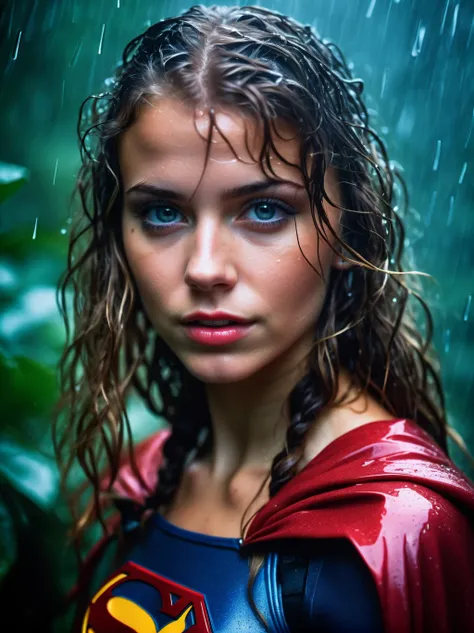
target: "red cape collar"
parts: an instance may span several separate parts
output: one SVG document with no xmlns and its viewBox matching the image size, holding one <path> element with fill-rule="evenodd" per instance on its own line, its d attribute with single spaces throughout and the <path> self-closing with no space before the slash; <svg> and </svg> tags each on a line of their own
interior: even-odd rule
<svg viewBox="0 0 474 633">
<path fill-rule="evenodd" d="M 345 433 L 327 446 L 273 497 L 254 517 L 244 538 L 243 549 L 250 552 L 282 539 L 346 538 L 354 544 L 373 575 L 381 601 L 387 633 L 453 633 L 457 631 L 474 631 L 474 609 L 470 606 L 474 593 L 474 488 L 429 436 L 413 422 L 405 419 L 369 423 Z M 138 445 L 136 455 L 140 478 L 132 470 L 129 462 L 123 464 L 113 488 L 116 493 L 142 504 L 155 488 L 164 445 L 170 431 L 162 431 Z M 340 596 L 342 609 L 345 596 Z"/>
<path fill-rule="evenodd" d="M 474 631 L 474 612 L 470 603 L 474 594 L 474 488 L 429 436 L 410 420 L 396 420 L 369 423 L 350 431 L 336 439 L 312 460 L 259 511 L 251 522 L 243 545 L 252 551 L 255 546 L 283 539 L 345 538 L 351 541 L 363 558 L 375 579 L 384 614 L 386 633 L 450 633 L 456 631 Z M 345 599 L 341 595 L 341 609 Z"/>
</svg>

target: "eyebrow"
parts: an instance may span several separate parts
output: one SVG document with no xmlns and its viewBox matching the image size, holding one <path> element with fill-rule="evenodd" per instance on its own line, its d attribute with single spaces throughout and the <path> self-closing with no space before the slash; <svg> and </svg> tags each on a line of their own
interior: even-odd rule
<svg viewBox="0 0 474 633">
<path fill-rule="evenodd" d="M 261 192 L 273 188 L 283 186 L 290 186 L 299 190 L 304 189 L 304 186 L 289 180 L 266 179 L 266 180 L 253 182 L 237 187 L 224 190 L 221 196 L 225 199 L 242 197 L 248 195 Z M 190 199 L 185 195 L 172 189 L 159 187 L 150 183 L 142 182 L 129 188 L 126 192 L 127 196 L 134 193 L 142 193 L 156 197 L 160 197 L 180 201 L 185 201 Z"/>
</svg>

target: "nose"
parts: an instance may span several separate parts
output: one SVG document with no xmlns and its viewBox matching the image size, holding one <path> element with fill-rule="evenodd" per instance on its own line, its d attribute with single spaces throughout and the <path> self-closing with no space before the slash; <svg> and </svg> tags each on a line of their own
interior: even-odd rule
<svg viewBox="0 0 474 633">
<path fill-rule="evenodd" d="M 192 237 L 191 251 L 187 263 L 185 273 L 185 282 L 192 288 L 204 291 L 209 291 L 219 287 L 223 289 L 231 289 L 237 282 L 237 272 L 232 257 L 231 239 L 228 228 L 221 225 L 220 221 L 215 218 L 209 217 L 200 219 Z"/>
</svg>

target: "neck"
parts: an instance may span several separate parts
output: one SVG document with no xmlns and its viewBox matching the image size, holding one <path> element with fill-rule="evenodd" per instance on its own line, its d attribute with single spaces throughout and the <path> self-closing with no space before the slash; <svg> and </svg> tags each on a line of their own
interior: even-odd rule
<svg viewBox="0 0 474 633">
<path fill-rule="evenodd" d="M 276 377 L 263 379 L 253 376 L 251 381 L 231 384 L 207 384 L 206 389 L 213 429 L 213 448 L 210 460 L 210 466 L 213 478 L 220 481 L 230 481 L 238 472 L 249 471 L 268 472 L 274 457 L 285 446 L 285 437 L 289 422 L 288 396 L 301 376 L 301 371 L 295 370 L 290 375 L 286 374 Z"/>
</svg>

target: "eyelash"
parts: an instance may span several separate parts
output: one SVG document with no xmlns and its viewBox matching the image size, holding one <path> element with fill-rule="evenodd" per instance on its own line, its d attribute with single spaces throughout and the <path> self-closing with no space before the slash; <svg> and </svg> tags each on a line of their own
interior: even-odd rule
<svg viewBox="0 0 474 633">
<path fill-rule="evenodd" d="M 256 206 L 264 204 L 274 205 L 276 209 L 281 211 L 287 216 L 276 220 L 267 222 L 263 221 L 250 220 L 246 224 L 264 231 L 266 227 L 274 229 L 286 223 L 290 217 L 294 217 L 297 213 L 294 209 L 280 200 L 271 198 L 260 198 L 251 201 L 244 213 L 246 213 Z M 134 211 L 134 214 L 142 220 L 142 226 L 145 231 L 152 233 L 160 233 L 170 228 L 179 224 L 179 222 L 164 223 L 160 225 L 154 224 L 146 220 L 147 214 L 152 210 L 161 207 L 167 207 L 174 210 L 183 215 L 181 211 L 177 208 L 164 201 L 159 201 L 147 204 Z"/>
</svg>

